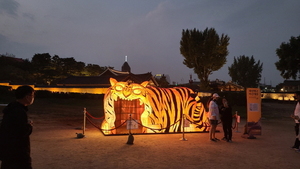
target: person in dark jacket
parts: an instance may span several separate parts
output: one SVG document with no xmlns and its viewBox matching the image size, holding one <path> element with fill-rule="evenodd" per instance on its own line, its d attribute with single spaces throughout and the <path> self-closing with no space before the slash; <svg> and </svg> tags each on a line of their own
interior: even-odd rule
<svg viewBox="0 0 300 169">
<path fill-rule="evenodd" d="M 3 110 L 3 118 L 0 127 L 0 158 L 2 162 L 1 165 L 1 169 L 32 169 L 31 163 L 30 150 L 30 137 L 29 137 L 32 132 L 32 122 L 28 120 L 27 114 L 28 106 L 32 104 L 34 100 L 34 89 L 29 86 L 20 86 L 15 90 L 16 101 L 9 103 Z"/>
<path fill-rule="evenodd" d="M 224 140 L 228 142 L 232 142 L 232 120 L 233 116 L 232 114 L 232 110 L 231 106 L 230 106 L 225 98 L 223 98 L 222 101 L 222 106 L 220 108 L 221 120 L 223 128 L 224 136 L 225 137 L 221 140 Z"/>
</svg>

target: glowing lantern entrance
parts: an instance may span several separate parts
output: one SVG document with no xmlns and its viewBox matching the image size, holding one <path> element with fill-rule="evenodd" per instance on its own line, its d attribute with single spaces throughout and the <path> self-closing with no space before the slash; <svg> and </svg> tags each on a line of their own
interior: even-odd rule
<svg viewBox="0 0 300 169">
<path fill-rule="evenodd" d="M 141 83 L 141 84 L 125 82 L 119 82 L 112 78 L 110 80 L 111 86 L 106 93 L 104 99 L 104 104 L 105 118 L 102 123 L 101 128 L 106 135 L 115 134 L 123 134 L 128 133 L 128 125 L 132 133 L 159 133 L 182 132 L 183 126 L 185 132 L 199 132 L 208 131 L 209 127 L 209 124 L 207 120 L 205 109 L 198 96 L 194 98 L 190 96 L 195 93 L 190 89 L 185 87 L 163 88 L 148 86 L 148 81 Z"/>
<path fill-rule="evenodd" d="M 140 119 L 142 112 L 143 114 L 144 109 L 143 105 L 139 105 L 139 101 L 137 100 L 127 101 L 129 100 L 122 100 L 120 99 L 114 102 L 115 107 L 114 108 L 116 115 L 115 125 L 116 127 L 119 126 L 119 128 L 115 129 L 119 132 L 117 133 L 128 133 L 127 125 L 122 125 L 125 124 L 130 118 L 130 114 L 131 116 L 131 118 L 135 120 L 136 122 L 140 123 Z M 142 133 L 142 127 L 137 128 L 139 129 L 131 129 L 133 133 Z"/>
</svg>

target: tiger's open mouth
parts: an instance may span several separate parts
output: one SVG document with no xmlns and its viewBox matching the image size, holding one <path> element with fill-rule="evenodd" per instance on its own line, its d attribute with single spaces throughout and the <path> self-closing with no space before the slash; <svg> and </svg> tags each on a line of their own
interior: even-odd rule
<svg viewBox="0 0 300 169">
<path fill-rule="evenodd" d="M 132 99 L 128 98 L 124 98 L 116 97 L 118 98 L 114 101 L 120 101 L 121 100 L 127 102 L 136 102 L 140 105 L 143 105 L 144 104 L 140 98 Z"/>
<path fill-rule="evenodd" d="M 144 107 L 144 103 L 139 99 L 130 99 L 122 98 L 118 97 L 114 102 L 114 108 L 117 115 L 118 113 L 118 112 L 122 114 L 137 114 L 138 116 L 134 117 L 140 119 L 140 116 L 143 112 L 145 108 Z"/>
</svg>

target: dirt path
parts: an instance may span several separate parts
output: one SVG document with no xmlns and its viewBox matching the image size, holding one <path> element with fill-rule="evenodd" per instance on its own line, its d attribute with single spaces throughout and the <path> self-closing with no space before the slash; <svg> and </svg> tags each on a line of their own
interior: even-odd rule
<svg viewBox="0 0 300 169">
<path fill-rule="evenodd" d="M 207 133 L 195 133 L 185 134 L 186 141 L 181 141 L 183 134 L 145 135 L 134 135 L 135 140 L 133 145 L 126 144 L 128 136 L 103 136 L 98 130 L 91 128 L 86 131 L 86 138 L 80 139 L 76 139 L 76 132 L 81 132 L 81 130 L 76 130 L 71 126 L 50 126 L 46 128 L 36 127 L 34 134 L 32 136 L 32 155 L 34 168 L 39 169 L 83 169 L 106 168 L 186 168 L 198 168 L 202 167 L 209 168 L 287 168 L 298 168 L 300 155 L 289 148 L 293 141 L 293 122 L 285 120 L 263 120 L 263 136 L 257 136 L 257 139 L 245 139 L 241 137 L 242 133 L 234 132 L 233 139 L 233 143 L 229 143 L 222 141 L 216 143 L 209 141 Z M 222 132 L 217 134 L 217 137 L 222 138 Z M 241 125 L 238 131 L 242 131 Z"/>
<path fill-rule="evenodd" d="M 53 118 L 45 119 L 43 115 L 37 116 L 33 116 L 35 121 L 34 131 L 31 137 L 32 155 L 34 169 L 94 169 L 101 168 L 105 169 L 116 168 L 124 169 L 133 168 L 150 168 L 164 169 L 177 168 L 183 169 L 214 168 L 241 168 L 246 169 L 255 168 L 290 169 L 299 168 L 299 164 L 300 154 L 289 148 L 293 143 L 294 139 L 294 122 L 288 117 L 294 109 L 294 104 L 281 106 L 276 104 L 263 105 L 264 112 L 268 111 L 262 121 L 262 135 L 254 139 L 244 139 L 241 132 L 233 132 L 233 142 L 229 143 L 222 141 L 216 143 L 209 141 L 207 133 L 189 133 L 185 134 L 186 141 L 181 141 L 183 134 L 134 135 L 134 144 L 130 145 L 126 144 L 128 136 L 104 136 L 95 128 L 91 124 L 87 124 L 86 137 L 81 139 L 76 138 L 76 133 L 83 131 L 75 129 L 81 126 L 81 121 L 68 121 L 67 119 L 61 120 Z M 243 118 L 239 126 L 238 131 L 243 131 L 243 126 L 246 122 Z M 216 134 L 218 138 L 222 138 L 223 134 L 220 124 L 218 128 L 221 132 Z M 279 107 L 286 107 L 280 110 Z M 271 119 L 270 115 L 275 115 Z"/>
</svg>

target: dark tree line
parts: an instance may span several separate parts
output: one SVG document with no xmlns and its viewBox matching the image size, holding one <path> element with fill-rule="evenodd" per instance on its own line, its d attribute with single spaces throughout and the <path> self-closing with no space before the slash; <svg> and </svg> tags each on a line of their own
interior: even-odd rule
<svg viewBox="0 0 300 169">
<path fill-rule="evenodd" d="M 68 77 L 69 76 L 97 76 L 103 72 L 107 67 L 101 67 L 96 64 L 84 64 L 86 63 L 76 61 L 73 57 L 67 58 L 61 58 L 56 55 L 52 56 L 48 53 L 44 53 L 42 54 L 35 54 L 31 60 L 25 59 L 16 58 L 12 55 L 4 54 L 6 55 L 0 55 L 0 81 L 8 81 L 12 83 L 26 83 L 31 84 L 52 85 L 56 84 L 60 80 Z"/>
</svg>

